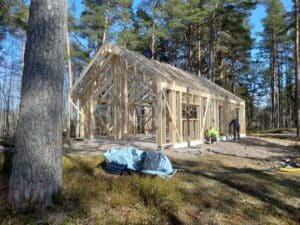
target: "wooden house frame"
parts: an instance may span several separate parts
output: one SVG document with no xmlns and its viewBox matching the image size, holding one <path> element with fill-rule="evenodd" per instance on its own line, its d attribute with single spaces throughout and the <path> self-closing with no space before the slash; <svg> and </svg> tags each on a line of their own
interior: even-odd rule
<svg viewBox="0 0 300 225">
<path fill-rule="evenodd" d="M 203 142 L 205 133 L 210 126 L 215 126 L 224 138 L 230 138 L 231 134 L 229 127 L 230 121 L 238 116 L 240 123 L 240 130 L 241 136 L 246 136 L 245 117 L 245 102 L 241 99 L 205 78 L 201 78 L 170 65 L 146 58 L 140 54 L 110 43 L 104 43 L 73 86 L 71 93 L 72 98 L 77 104 L 72 104 L 79 112 L 79 118 L 76 126 L 80 128 L 79 136 L 90 138 L 100 135 L 113 136 L 116 141 L 138 133 L 151 133 L 156 135 L 157 146 L 161 148 L 167 145 L 182 146 L 199 144 Z"/>
</svg>

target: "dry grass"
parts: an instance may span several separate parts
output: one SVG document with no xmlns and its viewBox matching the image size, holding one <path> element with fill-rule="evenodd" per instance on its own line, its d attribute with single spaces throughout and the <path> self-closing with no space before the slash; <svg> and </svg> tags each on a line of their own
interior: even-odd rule
<svg viewBox="0 0 300 225">
<path fill-rule="evenodd" d="M 184 182 L 182 193 L 185 193 L 185 197 L 191 208 L 197 209 L 192 216 L 195 217 L 195 225 L 199 220 L 203 224 L 299 224 L 299 220 L 300 192 L 299 194 L 300 183 L 298 182 L 299 176 L 288 175 L 271 172 L 263 172 L 257 169 L 255 165 L 244 167 L 233 167 L 231 161 L 218 161 L 214 159 L 191 166 L 184 166 L 189 171 L 188 174 L 181 174 L 178 178 Z M 253 161 L 235 158 L 235 160 L 249 162 Z M 230 159 L 232 157 L 225 157 L 224 160 Z M 185 219 L 189 220 L 193 218 L 191 216 Z"/>
<path fill-rule="evenodd" d="M 130 174 L 119 177 L 106 174 L 100 166 L 104 159 L 100 156 L 91 156 L 85 157 L 65 155 L 63 165 L 64 171 L 63 175 L 64 181 L 62 192 L 56 199 L 56 203 L 43 216 L 28 210 L 22 211 L 13 211 L 8 209 L 5 202 L 3 179 L 0 175 L 0 224 L 60 224 L 64 225 L 91 224 L 232 224 L 300 224 L 300 185 L 299 181 L 300 175 L 294 174 L 284 174 L 276 172 L 264 172 L 257 169 L 263 168 L 260 162 L 252 160 L 233 157 L 212 155 L 201 158 L 193 160 L 176 160 L 174 166 L 185 171 L 179 172 L 171 180 L 166 180 L 156 177 L 134 174 Z M 3 164 L 3 156 L 0 155 L 0 164 Z"/>
</svg>

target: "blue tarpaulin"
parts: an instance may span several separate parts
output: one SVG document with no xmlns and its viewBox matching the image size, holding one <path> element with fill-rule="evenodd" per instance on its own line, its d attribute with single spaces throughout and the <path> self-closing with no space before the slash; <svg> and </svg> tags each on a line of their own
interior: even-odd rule
<svg viewBox="0 0 300 225">
<path fill-rule="evenodd" d="M 107 169 L 108 171 L 115 168 L 119 168 L 118 165 L 122 168 L 140 172 L 153 175 L 157 175 L 161 177 L 166 178 L 173 176 L 177 172 L 173 168 L 171 163 L 168 157 L 162 153 L 158 152 L 150 151 L 142 151 L 136 148 L 132 147 L 113 147 L 104 153 L 105 159 L 109 166 Z"/>
</svg>

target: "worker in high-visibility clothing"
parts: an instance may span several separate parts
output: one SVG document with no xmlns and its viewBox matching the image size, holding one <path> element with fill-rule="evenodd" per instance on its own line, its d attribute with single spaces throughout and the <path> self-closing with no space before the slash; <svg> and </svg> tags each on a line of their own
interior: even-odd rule
<svg viewBox="0 0 300 225">
<path fill-rule="evenodd" d="M 208 139 L 209 139 L 211 143 L 216 142 L 219 137 L 219 133 L 217 129 L 215 127 L 211 126 L 210 127 L 210 128 L 208 132 Z"/>
</svg>

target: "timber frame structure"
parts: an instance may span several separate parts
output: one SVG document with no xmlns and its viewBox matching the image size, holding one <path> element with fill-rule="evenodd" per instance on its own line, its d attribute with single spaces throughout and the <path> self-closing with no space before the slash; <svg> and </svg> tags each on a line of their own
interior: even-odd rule
<svg viewBox="0 0 300 225">
<path fill-rule="evenodd" d="M 111 136 L 118 140 L 139 134 L 151 133 L 155 135 L 158 149 L 168 145 L 181 146 L 194 145 L 203 143 L 205 132 L 212 126 L 216 127 L 224 138 L 230 138 L 231 134 L 229 124 L 232 119 L 239 117 L 241 137 L 246 135 L 245 118 L 245 102 L 241 99 L 212 82 L 204 78 L 199 77 L 167 64 L 146 58 L 140 54 L 119 46 L 106 42 L 102 46 L 74 84 L 70 92 L 72 98 L 77 104 L 72 103 L 79 113 L 76 127 L 78 127 L 80 137 L 93 138 L 97 136 Z"/>
</svg>

